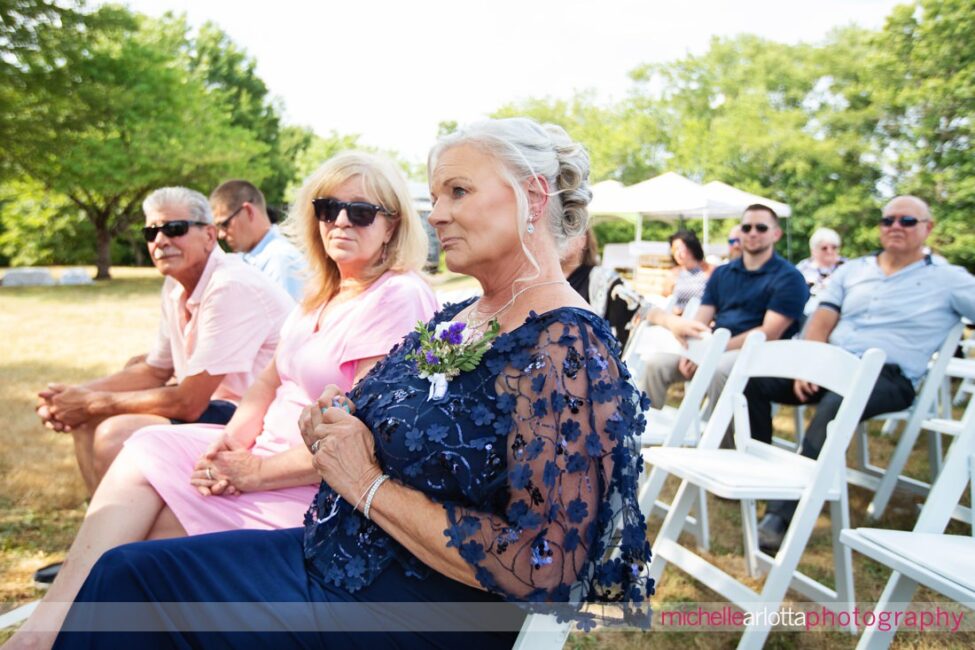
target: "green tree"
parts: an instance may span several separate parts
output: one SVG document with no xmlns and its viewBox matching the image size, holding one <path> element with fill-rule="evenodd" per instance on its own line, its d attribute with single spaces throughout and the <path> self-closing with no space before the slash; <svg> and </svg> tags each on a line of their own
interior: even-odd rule
<svg viewBox="0 0 975 650">
<path fill-rule="evenodd" d="M 292 202 L 297 192 L 307 177 L 326 161 L 339 153 L 347 150 L 364 148 L 359 144 L 359 135 L 342 135 L 333 131 L 326 137 L 316 135 L 309 129 L 305 129 L 310 141 L 298 154 L 295 159 L 295 173 L 292 181 L 286 189 L 285 196 L 288 203 Z"/>
<path fill-rule="evenodd" d="M 937 224 L 932 245 L 950 259 L 975 270 L 975 230 L 971 227 L 975 204 L 975 6 L 964 0 L 923 0 L 895 8 L 883 29 L 875 38 L 879 61 L 875 67 L 876 91 L 884 108 L 881 130 L 889 141 L 881 160 L 891 171 L 888 183 L 895 192 L 917 194 L 931 203 Z"/>
<path fill-rule="evenodd" d="M 789 224 L 801 240 L 819 225 L 829 225 L 853 237 L 855 252 L 861 251 L 859 232 L 864 214 L 876 207 L 881 170 L 875 161 L 875 144 L 870 136 L 877 123 L 876 107 L 862 79 L 867 71 L 858 66 L 872 54 L 868 34 L 853 28 L 834 32 L 822 45 L 784 45 L 749 35 L 712 40 L 709 51 L 666 64 L 644 66 L 632 72 L 638 88 L 632 100 L 635 110 L 645 107 L 655 111 L 671 168 L 698 181 L 718 179 L 736 186 L 792 205 L 794 216 Z M 802 245 L 792 250 L 803 255 Z"/>
<path fill-rule="evenodd" d="M 41 85 L 48 90 L 61 92 L 68 96 L 76 81 L 68 73 L 66 63 L 74 62 L 85 55 L 88 33 L 131 23 L 131 14 L 114 7 L 103 7 L 94 12 L 82 12 L 79 2 L 58 2 L 50 0 L 3 0 L 0 4 L 0 144 L 0 176 L 19 176 L 11 157 L 11 152 L 18 143 L 49 127 L 36 119 L 31 110 L 31 97 Z"/>
<path fill-rule="evenodd" d="M 285 193 L 286 202 L 290 203 L 308 176 L 329 159 L 342 152 L 352 150 L 365 151 L 385 156 L 398 165 L 407 178 L 417 180 L 425 179 L 425 165 L 412 163 L 404 158 L 396 151 L 380 149 L 360 143 L 360 134 L 340 134 L 334 131 L 325 136 L 319 136 L 307 128 L 302 128 L 301 131 L 308 140 L 307 144 L 303 145 L 296 155 L 294 160 L 295 174 Z"/>
<path fill-rule="evenodd" d="M 72 264 L 88 263 L 95 255 L 92 225 L 78 207 L 62 195 L 50 192 L 38 182 L 28 178 L 16 179 L 0 185 L 0 221 L 3 225 L 3 230 L 0 234 L 0 255 L 10 264 L 20 266 L 61 263 Z"/>
<path fill-rule="evenodd" d="M 593 91 L 576 93 L 571 99 L 531 99 L 502 106 L 491 115 L 496 118 L 526 116 L 544 123 L 553 123 L 563 127 L 572 137 L 586 146 L 591 158 L 591 181 L 596 182 L 613 178 L 629 185 L 661 173 L 664 169 L 663 151 L 657 144 L 661 139 L 652 107 L 639 110 L 628 103 L 602 105 Z"/>
<path fill-rule="evenodd" d="M 286 188 L 296 175 L 295 159 L 298 153 L 311 142 L 307 137 L 295 138 L 295 131 L 285 131 L 281 125 L 281 106 L 271 98 L 266 84 L 257 74 L 255 60 L 236 44 L 214 23 L 206 22 L 190 42 L 189 62 L 191 70 L 201 75 L 210 92 L 221 97 L 229 108 L 232 125 L 245 128 L 269 148 L 263 158 L 270 171 L 261 184 L 261 188 L 269 204 L 278 204 L 283 201 Z"/>
<path fill-rule="evenodd" d="M 269 148 L 246 128 L 232 124 L 224 95 L 208 88 L 190 69 L 188 28 L 183 20 L 136 17 L 127 24 L 115 24 L 88 33 L 84 56 L 33 68 L 32 75 L 42 79 L 21 103 L 35 124 L 42 125 L 15 141 L 8 153 L 19 171 L 41 183 L 49 191 L 64 195 L 83 212 L 94 228 L 99 279 L 109 278 L 112 239 L 124 234 L 141 216 L 140 203 L 149 191 L 159 186 L 181 184 L 206 191 L 227 175 L 245 176 L 259 182 L 271 172 L 263 159 Z M 48 82 L 53 77 L 72 79 L 67 90 Z"/>
</svg>

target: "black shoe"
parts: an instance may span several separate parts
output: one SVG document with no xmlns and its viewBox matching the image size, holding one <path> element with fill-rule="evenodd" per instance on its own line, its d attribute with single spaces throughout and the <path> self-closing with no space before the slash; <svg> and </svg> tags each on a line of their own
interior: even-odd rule
<svg viewBox="0 0 975 650">
<path fill-rule="evenodd" d="M 57 562 L 43 567 L 35 572 L 33 577 L 35 586 L 40 589 L 47 589 L 52 584 L 63 564 L 63 562 Z"/>
<path fill-rule="evenodd" d="M 758 545 L 760 550 L 770 555 L 774 555 L 778 552 L 788 528 L 788 524 L 782 516 L 772 513 L 765 515 L 758 525 Z"/>
</svg>

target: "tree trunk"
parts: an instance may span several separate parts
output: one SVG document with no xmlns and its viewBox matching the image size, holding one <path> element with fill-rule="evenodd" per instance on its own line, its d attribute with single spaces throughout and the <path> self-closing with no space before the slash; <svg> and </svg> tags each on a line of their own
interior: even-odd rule
<svg viewBox="0 0 975 650">
<path fill-rule="evenodd" d="M 111 265 L 111 243 L 112 237 L 109 228 L 105 225 L 100 225 L 96 223 L 96 241 L 97 259 L 96 263 L 97 269 L 95 280 L 106 280 L 111 279 L 109 270 Z"/>
</svg>

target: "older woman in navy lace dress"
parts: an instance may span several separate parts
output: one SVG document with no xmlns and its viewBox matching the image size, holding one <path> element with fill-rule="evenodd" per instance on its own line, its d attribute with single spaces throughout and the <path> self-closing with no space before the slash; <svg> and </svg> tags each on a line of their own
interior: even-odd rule
<svg viewBox="0 0 975 650">
<path fill-rule="evenodd" d="M 449 306 L 397 346 L 346 396 L 327 388 L 318 406 L 303 412 L 301 427 L 323 481 L 301 530 L 237 532 L 123 546 L 103 555 L 79 596 L 57 645 L 64 647 L 150 646 L 399 647 L 511 647 L 522 616 L 499 623 L 509 600 L 546 604 L 603 602 L 615 605 L 602 613 L 646 619 L 650 590 L 644 571 L 650 552 L 635 492 L 642 463 L 635 447 L 647 402 L 633 387 L 608 328 L 561 276 L 559 246 L 587 226 L 589 156 L 561 128 L 518 118 L 479 123 L 442 139 L 430 155 L 432 222 L 451 269 L 477 277 L 484 291 L 480 298 Z M 90 633 L 110 614 L 88 602 L 153 602 L 153 633 Z M 180 619 L 161 604 L 217 602 L 216 625 Z M 207 606 L 192 610 L 198 619 Z"/>
</svg>

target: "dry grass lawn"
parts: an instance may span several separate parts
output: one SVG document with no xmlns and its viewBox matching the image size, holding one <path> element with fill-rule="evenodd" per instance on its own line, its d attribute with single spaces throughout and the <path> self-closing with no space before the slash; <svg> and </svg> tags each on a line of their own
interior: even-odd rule
<svg viewBox="0 0 975 650">
<path fill-rule="evenodd" d="M 0 410 L 6 421 L 0 432 L 0 611 L 38 597 L 30 576 L 36 568 L 63 557 L 84 513 L 86 495 L 75 465 L 70 437 L 43 429 L 33 412 L 35 393 L 49 381 L 77 382 L 115 370 L 131 356 L 145 351 L 153 340 L 157 323 L 160 280 L 154 269 L 115 269 L 113 281 L 84 287 L 0 288 Z M 628 649 L 675 646 L 694 648 L 731 648 L 737 643 L 738 633 L 647 633 L 598 631 L 590 635 L 573 634 L 567 647 Z M 712 559 L 726 570 L 744 577 L 738 504 L 711 499 Z M 722 602 L 718 595 L 671 568 L 666 571 L 655 598 L 656 605 L 679 602 Z M 840 633 L 777 633 L 770 635 L 768 648 L 853 648 L 856 640 Z M 832 565 L 828 517 L 823 514 L 800 568 L 818 578 L 830 578 Z M 889 575 L 887 570 L 861 556 L 854 556 L 858 601 L 874 603 Z M 975 636 L 899 633 L 894 648 L 975 648 Z M 918 499 L 898 496 L 881 526 L 908 530 L 913 525 Z M 850 493 L 853 525 L 860 525 L 870 494 L 855 488 Z M 883 461 L 893 450 L 893 440 L 876 435 L 872 439 L 872 454 Z M 915 453 L 910 466 L 910 473 L 923 479 L 928 471 L 923 453 Z M 780 431 L 791 431 L 791 411 L 783 408 L 776 421 Z M 935 602 L 941 600 L 935 593 L 921 592 L 915 600 Z M 436 281 L 454 289 L 460 281 L 440 276 Z M 662 522 L 652 519 L 649 531 L 651 540 Z M 968 533 L 966 529 L 953 525 L 953 532 Z M 8 636 L 0 631 L 0 642 Z"/>
</svg>

